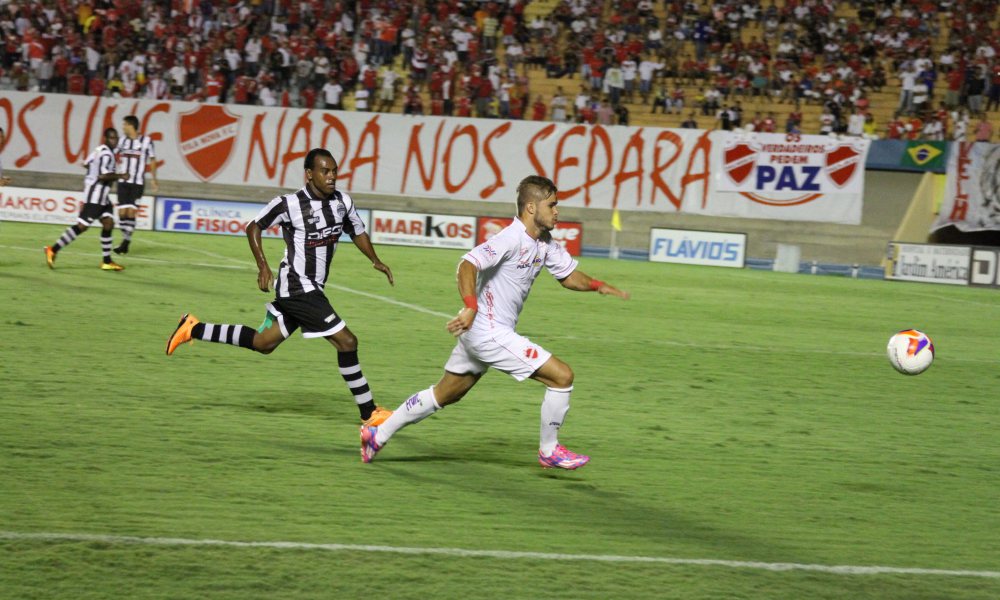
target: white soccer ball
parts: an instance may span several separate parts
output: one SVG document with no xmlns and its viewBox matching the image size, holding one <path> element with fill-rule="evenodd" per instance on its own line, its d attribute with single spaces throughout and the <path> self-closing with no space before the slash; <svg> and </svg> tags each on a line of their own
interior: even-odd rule
<svg viewBox="0 0 1000 600">
<path fill-rule="evenodd" d="M 902 330 L 890 338 L 887 348 L 888 358 L 893 367 L 901 373 L 908 375 L 917 375 L 926 370 L 934 360 L 934 347 L 929 337 L 922 332 L 914 329 Z"/>
</svg>

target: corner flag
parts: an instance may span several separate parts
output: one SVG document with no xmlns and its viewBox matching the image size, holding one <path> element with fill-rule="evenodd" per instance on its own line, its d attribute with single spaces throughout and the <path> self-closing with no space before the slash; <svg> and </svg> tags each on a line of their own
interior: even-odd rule
<svg viewBox="0 0 1000 600">
<path fill-rule="evenodd" d="M 622 227 L 620 215 L 618 210 L 616 206 L 613 211 L 611 222 L 612 227 L 616 231 L 621 231 Z"/>
</svg>

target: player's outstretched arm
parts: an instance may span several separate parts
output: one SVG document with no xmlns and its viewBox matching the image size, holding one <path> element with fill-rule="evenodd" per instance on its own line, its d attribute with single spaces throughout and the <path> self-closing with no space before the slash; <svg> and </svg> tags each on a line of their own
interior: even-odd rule
<svg viewBox="0 0 1000 600">
<path fill-rule="evenodd" d="M 385 274 L 390 285 L 394 285 L 394 279 L 390 268 L 379 259 L 367 233 L 363 233 L 354 237 L 353 241 L 356 246 L 372 263 L 373 268 Z"/>
<path fill-rule="evenodd" d="M 268 292 L 272 285 L 274 277 L 262 248 L 261 237 L 261 230 L 256 221 L 251 220 L 246 227 L 246 232 L 250 248 L 258 268 L 258 286 L 261 291 Z"/>
<path fill-rule="evenodd" d="M 612 295 L 626 300 L 630 298 L 630 293 L 619 289 L 602 281 L 592 278 L 578 269 L 573 271 L 570 275 L 560 281 L 561 285 L 568 289 L 576 291 L 596 291 L 602 295 Z"/>
<path fill-rule="evenodd" d="M 458 266 L 457 274 L 458 290 L 465 306 L 459 311 L 458 315 L 447 323 L 447 329 L 454 336 L 459 336 L 471 327 L 475 319 L 478 309 L 476 293 L 476 283 L 478 271 L 472 263 L 463 259 Z"/>
</svg>

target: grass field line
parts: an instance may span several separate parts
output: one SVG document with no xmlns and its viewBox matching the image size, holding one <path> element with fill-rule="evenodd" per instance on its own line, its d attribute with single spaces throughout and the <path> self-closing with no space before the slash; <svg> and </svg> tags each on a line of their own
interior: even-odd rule
<svg viewBox="0 0 1000 600">
<path fill-rule="evenodd" d="M 447 319 L 451 319 L 454 315 L 430 309 L 417 305 L 400 301 L 389 297 L 371 293 L 331 283 L 327 283 L 326 287 L 380 301 L 426 314 Z M 130 256 L 127 261 L 137 261 L 185 267 L 193 266 L 200 267 L 251 271 L 255 268 L 247 264 L 236 265 L 226 265 L 210 263 L 181 263 L 159 259 Z M 0 245 L 0 248 L 38 253 L 41 256 L 41 248 L 31 248 L 15 246 Z M 157 244 L 164 246 L 169 246 L 169 244 Z"/>
<path fill-rule="evenodd" d="M 227 261 L 239 263 L 245 266 L 247 259 L 240 259 L 220 254 L 197 248 L 182 246 L 160 242 L 156 242 L 144 237 L 141 243 L 187 252 L 196 252 L 212 258 L 222 259 Z"/>
<path fill-rule="evenodd" d="M 1000 571 L 935 569 L 927 568 L 811 564 L 665 557 L 553 553 L 434 547 L 416 547 L 275 541 L 255 542 L 208 539 L 198 539 L 92 534 L 0 531 L 0 539 L 55 542 L 81 542 L 126 545 L 165 546 L 195 546 L 289 550 L 366 552 L 420 555 L 440 555 L 467 558 L 490 558 L 502 560 L 552 560 L 585 562 L 644 563 L 718 567 L 772 571 L 807 571 L 843 575 L 910 575 L 983 578 L 1000 579 Z"/>
<path fill-rule="evenodd" d="M 244 264 L 245 265 L 226 265 L 211 263 L 184 263 L 177 261 L 131 256 L 126 260 L 160 264 L 170 266 L 185 267 L 196 266 L 194 267 L 216 268 L 234 270 L 248 270 L 252 268 Z M 39 263 L 44 266 L 44 254 L 42 253 L 43 247 L 32 248 L 16 246 L 0 245 L 0 248 L 5 249 L 36 253 L 40 255 Z M 81 252 L 62 250 L 58 255 L 70 255 L 76 257 L 88 254 L 94 255 L 96 260 L 96 252 Z M 59 261 L 56 262 L 56 270 L 58 270 Z"/>
</svg>

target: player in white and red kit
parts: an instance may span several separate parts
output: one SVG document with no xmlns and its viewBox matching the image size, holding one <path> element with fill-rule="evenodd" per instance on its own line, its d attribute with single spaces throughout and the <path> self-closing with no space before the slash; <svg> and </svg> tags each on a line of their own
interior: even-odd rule
<svg viewBox="0 0 1000 600">
<path fill-rule="evenodd" d="M 627 299 L 629 294 L 585 274 L 577 268 L 578 264 L 550 235 L 558 219 L 556 188 L 548 178 L 530 175 L 518 185 L 518 218 L 495 236 L 466 254 L 458 267 L 458 287 L 465 306 L 446 326 L 459 339 L 445 366 L 445 373 L 436 385 L 412 395 L 382 425 L 361 427 L 361 451 L 363 462 L 369 463 L 399 429 L 419 421 L 447 405 L 459 401 L 491 366 L 521 381 L 531 377 L 547 386 L 541 411 L 539 461 L 542 466 L 575 469 L 587 464 L 589 457 L 571 452 L 558 443 L 557 435 L 568 410 L 570 394 L 573 388 L 573 372 L 566 363 L 514 330 L 533 283 L 544 266 L 565 288 L 577 291 L 594 291 Z"/>
</svg>

